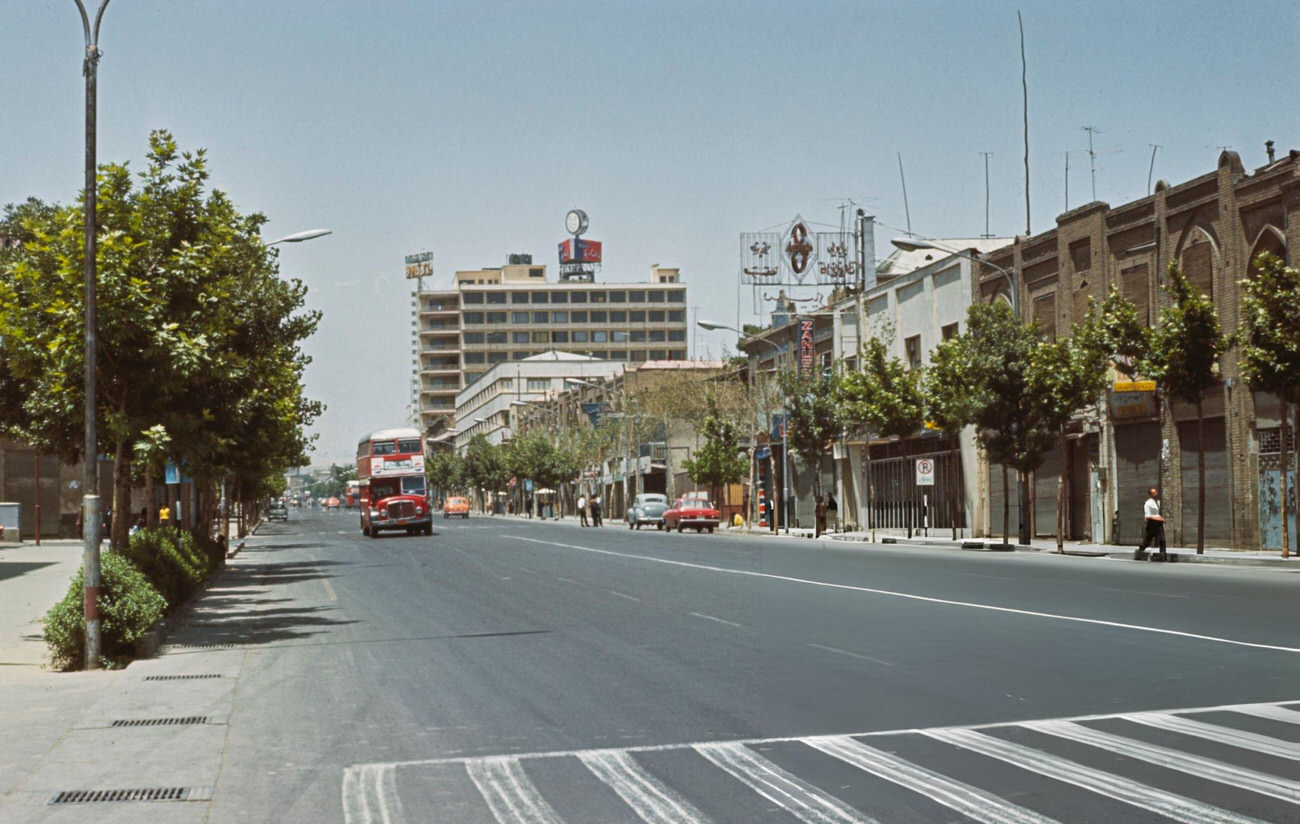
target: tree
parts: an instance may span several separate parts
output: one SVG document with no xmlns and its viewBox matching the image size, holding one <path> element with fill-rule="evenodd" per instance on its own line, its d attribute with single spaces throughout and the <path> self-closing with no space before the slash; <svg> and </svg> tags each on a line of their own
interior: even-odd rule
<svg viewBox="0 0 1300 824">
<path fill-rule="evenodd" d="M 836 405 L 835 378 L 828 374 L 787 370 L 780 373 L 779 380 L 787 422 L 786 442 L 804 467 L 812 472 L 814 496 L 821 496 L 821 463 L 827 449 L 839 432 L 840 426 Z M 789 501 L 785 510 L 789 513 Z"/>
<path fill-rule="evenodd" d="M 1151 336 L 1151 348 L 1145 363 L 1139 364 L 1141 372 L 1152 377 L 1166 396 L 1172 400 L 1195 405 L 1197 419 L 1197 472 L 1198 476 L 1197 553 L 1203 555 L 1205 498 L 1204 431 L 1203 398 L 1205 393 L 1218 383 L 1219 361 L 1233 343 L 1222 331 L 1213 301 L 1198 288 L 1188 282 L 1175 261 L 1168 268 L 1168 287 L 1173 302 L 1161 310 L 1157 326 Z"/>
<path fill-rule="evenodd" d="M 1275 395 L 1280 402 L 1281 502 L 1282 558 L 1290 556 L 1288 471 L 1290 460 L 1287 432 L 1288 409 L 1296 412 L 1296 432 L 1300 427 L 1300 270 L 1286 266 L 1278 257 L 1266 253 L 1258 257 L 1252 270 L 1252 277 L 1242 281 L 1241 368 L 1244 380 L 1254 389 Z"/>
<path fill-rule="evenodd" d="M 905 438 L 916 435 L 924 426 L 924 396 L 922 391 L 921 372 L 909 369 L 898 357 L 889 357 L 887 344 L 882 338 L 873 336 L 861 346 L 861 370 L 844 374 L 836 384 L 836 404 L 841 428 L 859 429 L 867 435 L 866 456 L 870 478 L 870 438 L 872 434 Z"/>
<path fill-rule="evenodd" d="M 702 428 L 705 440 L 703 445 L 696 450 L 694 457 L 685 459 L 683 465 L 694 483 L 707 485 L 712 491 L 721 486 L 743 482 L 749 472 L 749 460 L 741 448 L 740 430 L 734 422 L 720 416 L 715 406 L 705 418 Z"/>
<path fill-rule="evenodd" d="M 469 440 L 464 453 L 464 478 L 475 492 L 485 491 L 494 498 L 496 492 L 505 487 L 510 475 L 510 471 L 501 448 L 488 442 L 484 435 L 476 434 Z M 484 503 L 480 497 L 480 504 Z"/>
<path fill-rule="evenodd" d="M 464 463 L 460 456 L 452 449 L 440 449 L 434 453 L 426 463 L 426 477 L 429 490 L 436 493 L 436 498 L 442 498 L 454 492 L 461 491 L 465 488 Z"/>
</svg>

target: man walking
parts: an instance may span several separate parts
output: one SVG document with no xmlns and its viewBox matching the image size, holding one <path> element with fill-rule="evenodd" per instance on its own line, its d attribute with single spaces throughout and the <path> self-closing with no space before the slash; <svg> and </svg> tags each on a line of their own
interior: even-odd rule
<svg viewBox="0 0 1300 824">
<path fill-rule="evenodd" d="M 602 524 L 602 503 L 600 495 L 594 495 L 591 501 L 592 517 L 592 527 L 600 527 Z"/>
<path fill-rule="evenodd" d="M 588 527 L 587 510 L 587 501 L 585 496 L 580 495 L 577 501 L 577 507 L 580 520 L 580 526 L 584 527 Z"/>
<path fill-rule="evenodd" d="M 1161 558 L 1164 559 L 1166 555 L 1166 540 L 1164 530 L 1164 519 L 1161 513 L 1161 508 L 1157 488 L 1149 488 L 1149 496 L 1144 505 L 1145 530 L 1139 552 L 1144 552 L 1149 547 L 1153 547 L 1158 544 Z"/>
</svg>

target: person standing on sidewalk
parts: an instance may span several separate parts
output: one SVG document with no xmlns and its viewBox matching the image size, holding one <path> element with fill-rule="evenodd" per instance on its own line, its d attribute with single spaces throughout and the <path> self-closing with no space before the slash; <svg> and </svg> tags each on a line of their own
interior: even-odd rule
<svg viewBox="0 0 1300 824">
<path fill-rule="evenodd" d="M 580 526 L 584 527 L 588 527 L 587 506 L 587 501 L 585 496 L 580 495 L 577 501 L 577 507 L 580 520 Z"/>
<path fill-rule="evenodd" d="M 1161 508 L 1157 488 L 1149 488 L 1149 496 L 1144 505 L 1145 529 L 1139 552 L 1144 552 L 1149 547 L 1153 547 L 1158 544 L 1161 558 L 1166 556 L 1166 541 L 1164 529 L 1164 519 L 1161 513 Z"/>
<path fill-rule="evenodd" d="M 592 526 L 597 527 L 602 526 L 602 504 L 600 495 L 594 495 L 591 501 L 592 519 Z"/>
</svg>

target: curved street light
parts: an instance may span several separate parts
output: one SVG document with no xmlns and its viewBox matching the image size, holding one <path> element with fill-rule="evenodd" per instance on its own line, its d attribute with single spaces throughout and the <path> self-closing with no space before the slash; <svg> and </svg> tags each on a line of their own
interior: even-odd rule
<svg viewBox="0 0 1300 824">
<path fill-rule="evenodd" d="M 263 244 L 267 247 L 273 246 L 282 243 L 296 243 L 305 241 L 332 234 L 332 230 L 328 229 L 311 229 L 285 236 Z"/>
<path fill-rule="evenodd" d="M 955 255 L 977 263 L 989 266 L 999 271 L 1007 280 L 1009 288 L 1011 305 L 1016 318 L 1020 317 L 1018 292 L 1016 278 L 1014 273 L 982 256 L 977 257 L 966 251 L 944 245 L 927 239 L 907 237 L 891 239 L 891 244 L 902 251 L 910 251 L 931 250 L 940 251 Z"/>
</svg>

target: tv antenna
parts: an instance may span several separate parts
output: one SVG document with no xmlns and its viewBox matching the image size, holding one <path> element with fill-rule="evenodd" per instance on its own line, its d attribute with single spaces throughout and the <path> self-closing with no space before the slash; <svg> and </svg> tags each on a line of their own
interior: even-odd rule
<svg viewBox="0 0 1300 824">
<path fill-rule="evenodd" d="M 1091 189 L 1091 201 L 1097 201 L 1095 184 L 1096 170 L 1096 159 L 1098 155 L 1105 154 L 1118 153 L 1122 149 L 1115 147 L 1104 149 L 1094 149 L 1093 140 L 1094 134 L 1102 134 L 1101 130 L 1093 126 L 1084 126 L 1080 128 L 1088 133 L 1088 153 L 1090 161 Z"/>
</svg>

